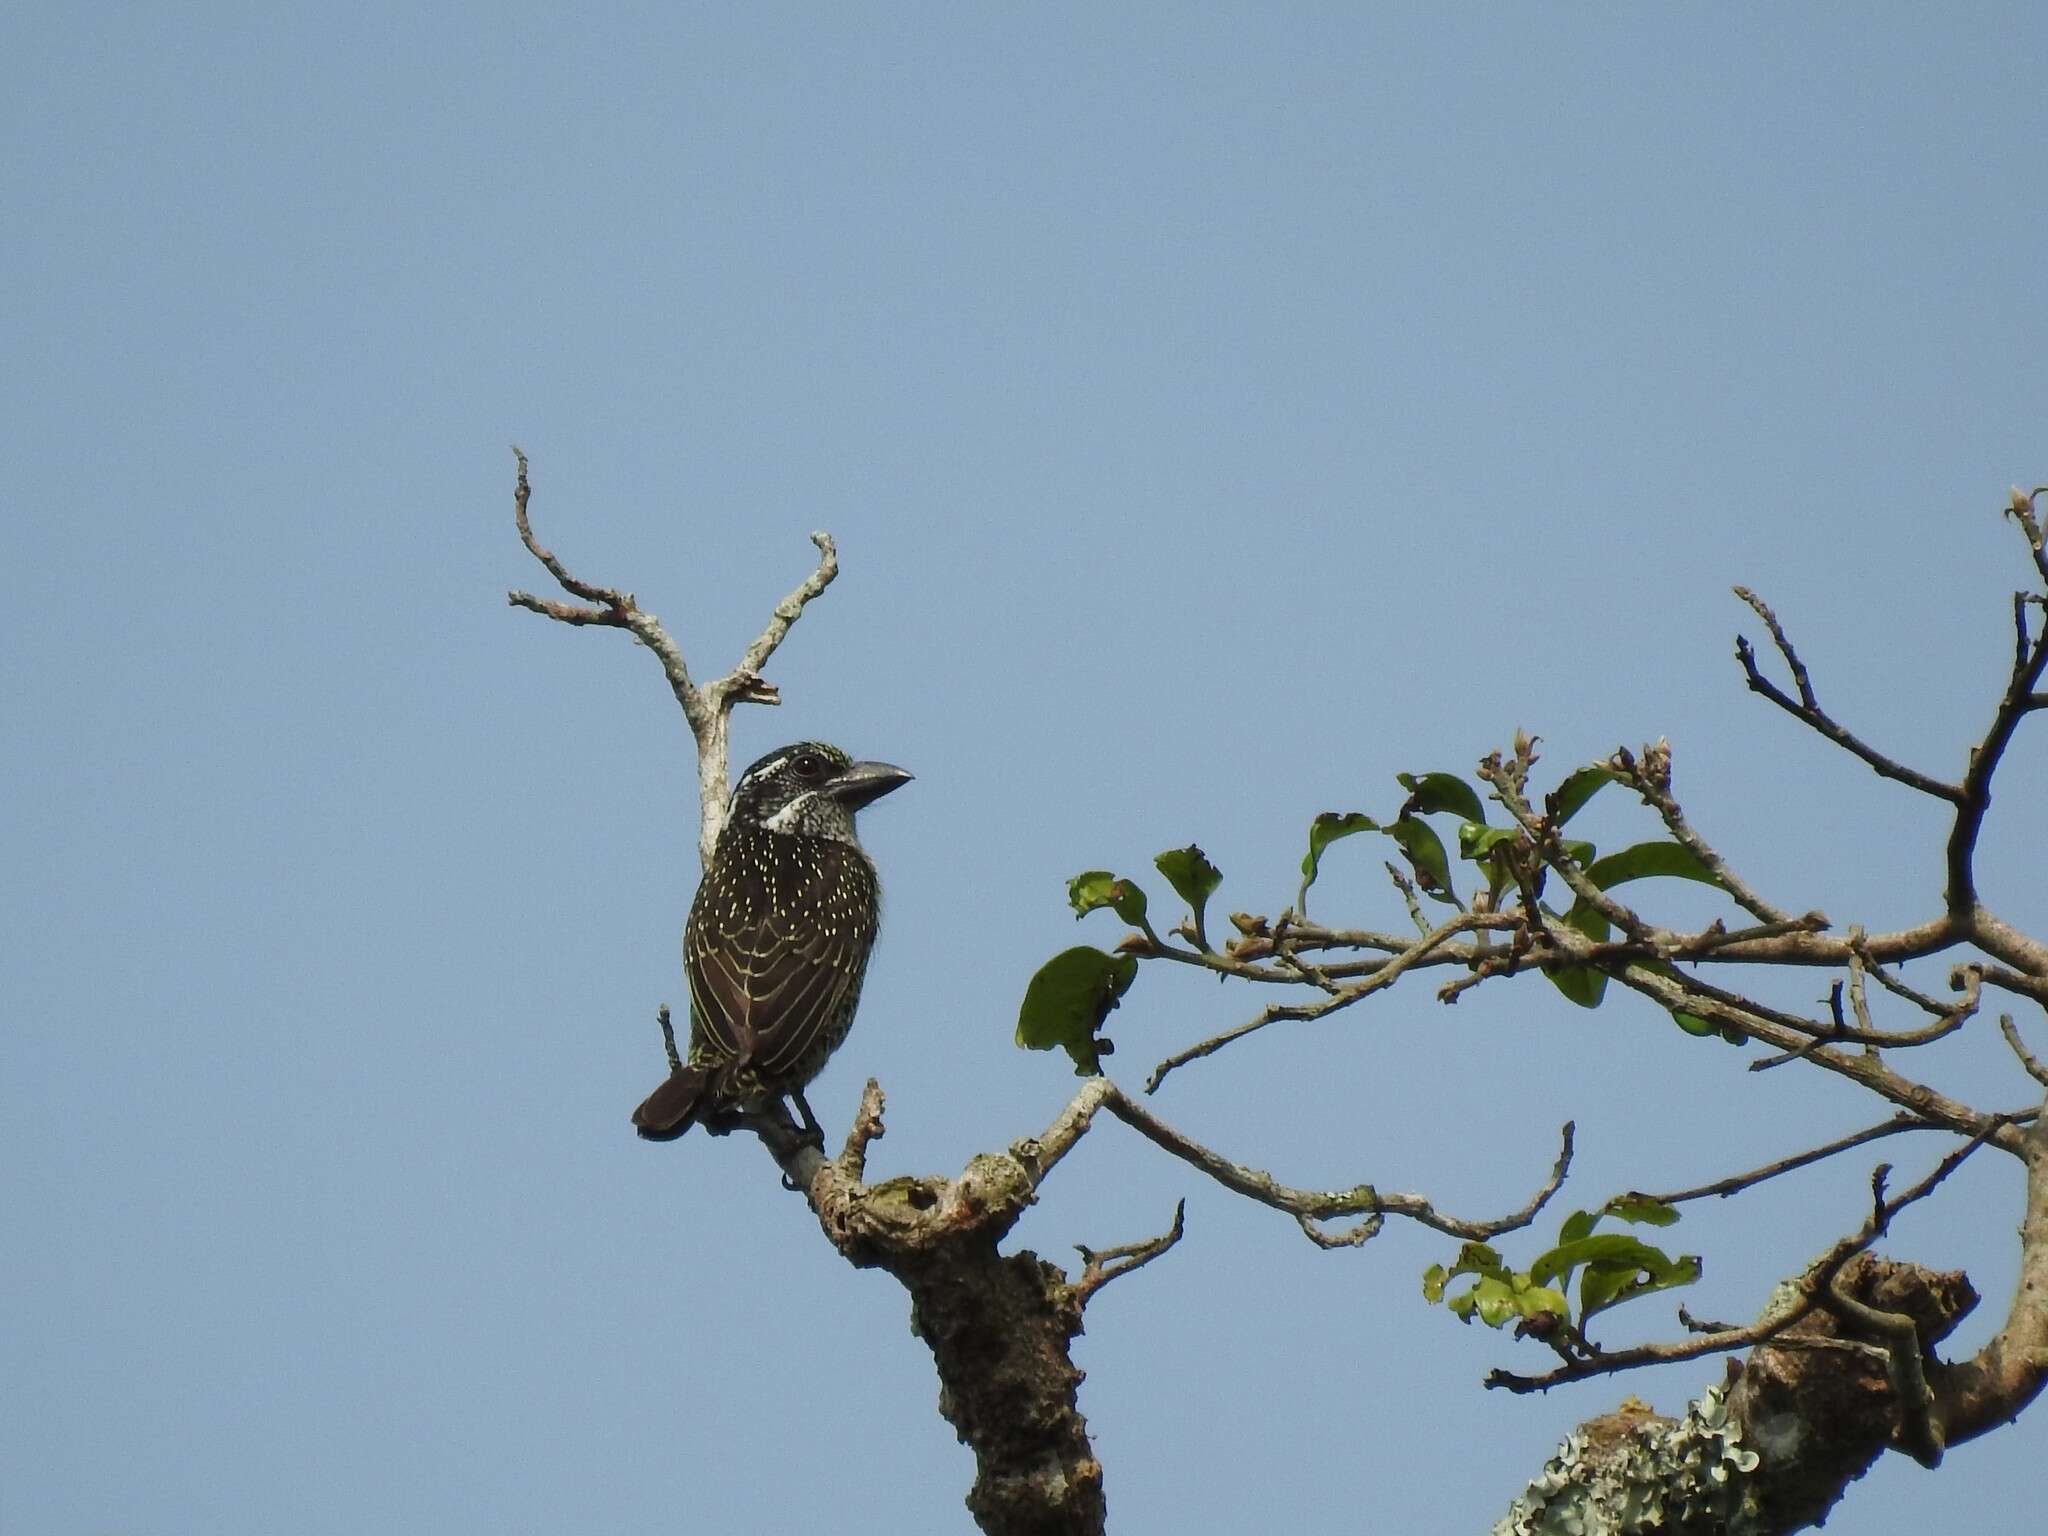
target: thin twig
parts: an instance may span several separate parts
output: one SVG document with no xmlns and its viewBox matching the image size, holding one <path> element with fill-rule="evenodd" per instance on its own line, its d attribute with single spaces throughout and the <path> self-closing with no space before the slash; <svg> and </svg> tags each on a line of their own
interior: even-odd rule
<svg viewBox="0 0 2048 1536">
<path fill-rule="evenodd" d="M 1902 1112 L 1885 1121 L 1838 1139 L 1751 1170 L 1688 1189 L 1642 1197 L 1668 1205 L 1709 1197 L 1726 1198 L 1768 1180 L 1824 1160 L 1867 1143 L 1904 1132 L 1920 1130 L 1951 1130 L 1947 1127 L 1920 1120 L 1911 1114 Z"/>
<path fill-rule="evenodd" d="M 1369 1183 L 1341 1190 L 1313 1191 L 1285 1185 L 1266 1172 L 1232 1161 L 1158 1119 L 1105 1077 L 1095 1077 L 1081 1088 L 1041 1136 L 1013 1143 L 1009 1153 L 1024 1167 L 1035 1189 L 1089 1129 L 1098 1113 L 1105 1110 L 1156 1145 L 1234 1192 L 1296 1218 L 1320 1221 L 1359 1216 L 1397 1215 L 1453 1237 L 1482 1241 L 1527 1226 L 1563 1183 L 1572 1159 L 1574 1128 L 1569 1122 L 1562 1128 L 1560 1151 L 1547 1181 L 1521 1210 L 1493 1220 L 1472 1220 L 1446 1215 L 1420 1195 L 1381 1192 Z"/>
<path fill-rule="evenodd" d="M 2048 492 L 2048 487 L 2037 487 L 2030 493 L 2013 486 L 2006 513 L 2018 523 L 2026 538 L 2033 561 L 2044 583 L 2048 583 L 2048 547 L 2044 547 L 2044 529 L 2035 512 L 2035 502 Z"/>
<path fill-rule="evenodd" d="M 1663 741 L 1645 748 L 1641 760 L 1624 748 L 1617 749 L 1608 764 L 1657 812 L 1674 839 L 1692 853 L 1737 904 L 1767 926 L 1797 925 L 1807 920 L 1796 919 L 1755 892 L 1706 840 L 1693 829 L 1670 790 L 1670 749 Z"/>
<path fill-rule="evenodd" d="M 1168 1251 L 1179 1242 L 1184 1234 L 1185 1198 L 1177 1202 L 1174 1218 L 1168 1231 L 1155 1237 L 1098 1251 L 1081 1244 L 1074 1245 L 1084 1262 L 1083 1275 L 1071 1287 L 1076 1304 L 1084 1309 L 1096 1292 L 1110 1282 L 1139 1268 Z"/>
<path fill-rule="evenodd" d="M 1794 700 L 1763 675 L 1747 637 L 1737 636 L 1737 657 L 1744 670 L 1748 686 L 1827 739 L 1864 761 L 1878 774 L 1960 807 L 1965 802 L 1962 788 L 1937 780 L 1904 765 L 1875 749 L 1833 720 L 1818 702 L 1806 668 L 1772 610 L 1751 590 L 1738 585 L 1732 591 L 1764 621 L 1778 650 L 1791 671 L 1799 697 Z"/>
<path fill-rule="evenodd" d="M 1323 986 L 1327 994 L 1319 1003 L 1296 1005 L 1269 1005 L 1253 1018 L 1173 1054 L 1157 1064 L 1145 1083 L 1145 1093 L 1152 1094 L 1175 1069 L 1219 1051 L 1224 1047 L 1277 1021 L 1305 1022 L 1318 1019 L 1392 986 L 1407 970 L 1430 963 L 1448 942 L 1462 933 L 1493 928 L 1511 928 L 1514 920 L 1497 915 L 1465 912 L 1431 929 L 1393 956 L 1368 963 L 1365 976 L 1344 986 L 1337 983 L 1338 968 L 1314 968 L 1286 951 L 1292 941 L 1285 928 L 1285 917 L 1274 926 L 1273 941 L 1281 962 L 1300 967 L 1303 973 L 1293 979 Z M 1187 954 L 1155 943 L 1146 953 L 1182 958 Z M 1228 962 L 1211 968 L 1230 971 Z"/>
<path fill-rule="evenodd" d="M 1155 1066 L 1145 1084 L 1145 1093 L 1154 1093 L 1169 1074 L 1184 1065 L 1212 1054 L 1235 1041 L 1281 1021 L 1305 1022 L 1319 1018 L 1356 1000 L 1354 995 L 1341 992 L 1316 1003 L 1304 1005 L 1268 1005 L 1252 1018 L 1169 1056 Z"/>
<path fill-rule="evenodd" d="M 2048 1068 L 2030 1052 L 2019 1034 L 2014 1021 L 2010 1015 L 2002 1013 L 1999 1017 L 2000 1029 L 2006 1041 L 2029 1076 L 2042 1085 L 2048 1088 Z"/>
<path fill-rule="evenodd" d="M 871 1143 L 886 1134 L 883 1120 L 884 1096 L 877 1080 L 871 1077 L 867 1080 L 858 1109 L 839 1159 L 839 1166 L 846 1177 L 857 1183 L 865 1178 L 867 1153 Z"/>
<path fill-rule="evenodd" d="M 663 1003 L 658 1007 L 657 1022 L 663 1038 L 668 1065 L 672 1074 L 682 1071 L 683 1064 L 679 1051 L 668 1005 Z"/>
<path fill-rule="evenodd" d="M 734 674 L 745 677 L 756 676 L 782 642 L 809 602 L 819 596 L 838 574 L 836 547 L 830 533 L 815 530 L 808 536 L 819 552 L 819 564 L 808 577 L 776 606 L 768 623 L 743 655 Z"/>
<path fill-rule="evenodd" d="M 2048 643 L 2026 644 L 2022 620 L 2020 642 L 2013 661 L 2007 685 L 1983 738 L 1971 751 L 1958 798 L 1958 810 L 1946 848 L 1947 882 L 1945 897 L 1949 912 L 1960 915 L 1974 910 L 1978 903 L 1974 874 L 1974 853 L 1990 803 L 1992 780 L 2022 719 L 2037 708 L 2032 697 L 2048 665 Z M 2015 614 L 2024 615 L 2024 597 L 2015 597 Z M 2038 566 L 2041 558 L 2037 540 L 2029 533 Z"/>
<path fill-rule="evenodd" d="M 1850 1053 L 1829 1049 L 1814 1049 L 1809 1057 L 1813 1064 L 1851 1080 L 1917 1116 L 1965 1135 L 1986 1134 L 1998 1148 L 2016 1156 L 2022 1151 L 2009 1116 L 1988 1115 L 1895 1071 L 1875 1052 Z M 1804 1028 L 1786 1028 L 1769 1016 L 1775 1011 L 1705 986 L 1694 977 L 1632 965 L 1617 973 L 1624 986 L 1654 999 L 1667 1010 L 1684 1010 L 1735 1028 L 1753 1039 L 1781 1051 L 1795 1051 L 1808 1044 L 1814 1033 L 1825 1034 L 1827 1027 L 1803 1021 Z"/>
</svg>

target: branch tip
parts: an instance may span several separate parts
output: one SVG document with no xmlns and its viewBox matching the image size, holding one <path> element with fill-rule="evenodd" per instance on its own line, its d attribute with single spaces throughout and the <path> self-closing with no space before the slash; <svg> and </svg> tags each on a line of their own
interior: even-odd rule
<svg viewBox="0 0 2048 1536">
<path fill-rule="evenodd" d="M 1080 1244 L 1074 1245 L 1084 1262 L 1084 1273 L 1072 1288 L 1076 1305 L 1084 1309 L 1094 1294 L 1111 1281 L 1142 1267 L 1177 1245 L 1184 1235 L 1185 1198 L 1178 1200 L 1171 1227 L 1159 1236 L 1099 1251 Z"/>
</svg>

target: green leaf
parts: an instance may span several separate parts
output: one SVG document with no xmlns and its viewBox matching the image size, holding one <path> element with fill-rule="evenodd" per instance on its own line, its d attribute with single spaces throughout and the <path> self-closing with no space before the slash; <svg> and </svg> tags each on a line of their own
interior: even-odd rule
<svg viewBox="0 0 2048 1536">
<path fill-rule="evenodd" d="M 1397 782 L 1412 793 L 1401 809 L 1401 817 L 1450 812 L 1469 822 L 1484 823 L 1486 818 L 1480 796 L 1466 781 L 1450 773 L 1437 772 L 1420 775 L 1401 773 L 1396 775 Z"/>
<path fill-rule="evenodd" d="M 1109 1046 L 1096 1033 L 1131 985 L 1138 969 L 1135 955 L 1112 955 L 1088 946 L 1077 946 L 1052 957 L 1030 980 L 1020 1011 L 1014 1039 L 1020 1047 L 1044 1050 L 1063 1047 L 1074 1060 L 1078 1075 L 1097 1075 L 1100 1071 L 1099 1057 Z"/>
<path fill-rule="evenodd" d="M 1571 1310 L 1569 1302 L 1561 1291 L 1551 1287 L 1528 1285 L 1518 1290 L 1516 1297 L 1518 1311 L 1524 1316 L 1532 1316 L 1538 1313 L 1549 1312 L 1563 1319 L 1569 1319 Z"/>
<path fill-rule="evenodd" d="M 1716 1035 L 1732 1044 L 1741 1045 L 1748 1043 L 1740 1031 L 1714 1023 L 1703 1015 L 1680 1009 L 1670 1009 L 1670 1016 L 1676 1025 L 1690 1035 L 1703 1038 Z M 1659 961 L 1638 961 L 1640 969 L 1675 980 L 1683 980 L 1682 975 L 1673 964 Z"/>
<path fill-rule="evenodd" d="M 1660 1250 L 1622 1232 L 1586 1235 L 1564 1242 L 1537 1258 L 1528 1275 L 1533 1284 L 1569 1285 L 1574 1272 L 1584 1267 L 1580 1280 L 1580 1325 L 1595 1313 L 1638 1295 L 1693 1283 L 1702 1271 L 1697 1256 L 1669 1257 Z M 1621 1197 L 1609 1206 L 1639 1201 L 1641 1208 L 1668 1212 L 1670 1208 L 1638 1197 Z"/>
<path fill-rule="evenodd" d="M 1322 853 L 1330 843 L 1360 832 L 1379 830 L 1379 823 L 1361 813 L 1322 812 L 1313 817 L 1309 833 L 1308 849 L 1301 866 L 1303 876 L 1296 907 L 1305 914 L 1307 889 L 1317 880 Z"/>
<path fill-rule="evenodd" d="M 1591 863 L 1586 871 L 1596 885 L 1605 890 L 1632 880 L 1653 877 L 1685 878 L 1720 888 L 1721 883 L 1695 853 L 1675 841 L 1659 840 L 1636 844 Z"/>
<path fill-rule="evenodd" d="M 1190 909 L 1198 932 L 1202 929 L 1207 899 L 1221 886 L 1222 874 L 1209 861 L 1199 846 L 1191 844 L 1187 847 L 1163 852 L 1155 858 L 1155 865 Z"/>
<path fill-rule="evenodd" d="M 1560 1244 L 1537 1258 L 1529 1271 L 1532 1280 L 1540 1284 L 1556 1281 L 1568 1283 L 1573 1272 L 1582 1265 L 1593 1263 L 1614 1264 L 1629 1263 L 1639 1268 L 1660 1272 L 1672 1262 L 1657 1249 L 1626 1233 L 1610 1232 L 1593 1234 Z"/>
<path fill-rule="evenodd" d="M 1497 1328 L 1517 1314 L 1514 1291 L 1506 1281 L 1491 1277 L 1484 1277 L 1477 1281 L 1469 1294 L 1471 1302 L 1475 1303 L 1480 1320 L 1489 1326 Z"/>
<path fill-rule="evenodd" d="M 1580 1006 L 1590 1008 L 1599 1006 L 1609 978 L 1594 967 L 1572 965 L 1547 967 L 1544 973 L 1566 997 Z M 1594 942 L 1604 942 L 1610 935 L 1610 926 L 1605 916 L 1596 909 L 1576 902 L 1562 920 Z"/>
<path fill-rule="evenodd" d="M 1603 1205 L 1602 1212 L 1633 1223 L 1666 1227 L 1677 1223 L 1681 1214 L 1674 1206 L 1637 1192 L 1631 1192 L 1611 1198 Z"/>
<path fill-rule="evenodd" d="M 1459 851 L 1462 857 L 1479 865 L 1486 873 L 1488 894 L 1494 909 L 1498 910 L 1500 897 L 1513 880 L 1514 874 L 1510 859 L 1510 851 L 1523 838 L 1518 828 L 1492 828 L 1467 821 L 1461 823 L 1458 830 Z"/>
<path fill-rule="evenodd" d="M 1498 847 L 1515 843 L 1522 835 L 1518 827 L 1494 828 L 1468 821 L 1460 825 L 1458 835 L 1460 856 L 1470 861 L 1481 862 Z"/>
<path fill-rule="evenodd" d="M 1469 1241 L 1462 1244 L 1449 1272 L 1450 1277 L 1471 1273 L 1497 1276 L 1503 1276 L 1508 1272 L 1498 1252 L 1486 1243 Z"/>
<path fill-rule="evenodd" d="M 1603 1213 L 1579 1210 L 1574 1212 L 1561 1224 L 1558 1242 L 1560 1246 L 1578 1241 L 1591 1233 Z"/>
<path fill-rule="evenodd" d="M 1482 1243 L 1465 1243 L 1450 1268 L 1434 1263 L 1423 1273 L 1424 1298 L 1432 1304 L 1443 1302 L 1453 1314 L 1468 1323 L 1475 1317 L 1496 1329 L 1511 1319 L 1547 1313 L 1569 1318 L 1570 1306 L 1561 1290 L 1533 1283 L 1531 1275 L 1508 1270 L 1495 1250 Z M 1474 1276 L 1472 1284 L 1459 1293 L 1445 1298 L 1449 1282 L 1464 1274 Z"/>
<path fill-rule="evenodd" d="M 1615 1263 L 1600 1262 L 1589 1265 L 1580 1283 L 1580 1326 L 1600 1311 L 1639 1296 L 1692 1284 L 1700 1278 L 1702 1267 L 1699 1257 L 1689 1255 L 1670 1259 L 1651 1249 L 1659 1264 L 1652 1266 L 1623 1261 Z"/>
<path fill-rule="evenodd" d="M 1427 823 L 1412 817 L 1405 816 L 1383 828 L 1406 853 L 1415 869 L 1422 889 L 1438 899 L 1449 902 L 1454 899 L 1446 850 L 1438 834 Z"/>
<path fill-rule="evenodd" d="M 1561 993 L 1577 1005 L 1589 1009 L 1598 1007 L 1603 999 L 1607 978 L 1596 970 L 1588 967 L 1570 966 L 1547 971 L 1546 975 Z"/>
<path fill-rule="evenodd" d="M 1124 921 L 1135 926 L 1145 926 L 1147 903 L 1145 893 L 1135 883 L 1101 870 L 1083 872 L 1070 880 L 1068 898 L 1079 918 L 1100 907 L 1110 907 Z"/>
<path fill-rule="evenodd" d="M 1576 770 L 1566 777 L 1550 797 L 1554 825 L 1561 826 L 1568 821 L 1603 787 L 1619 780 L 1612 770 L 1600 765 L 1592 765 Z"/>
</svg>

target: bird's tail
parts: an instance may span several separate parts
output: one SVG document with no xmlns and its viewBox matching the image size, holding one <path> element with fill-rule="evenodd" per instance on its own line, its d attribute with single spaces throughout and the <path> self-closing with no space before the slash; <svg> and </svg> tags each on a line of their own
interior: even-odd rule
<svg viewBox="0 0 2048 1536">
<path fill-rule="evenodd" d="M 631 1118 L 640 1137 L 652 1141 L 670 1141 L 682 1136 L 709 1105 L 712 1073 L 685 1064 L 678 1068 L 637 1107 Z"/>
</svg>

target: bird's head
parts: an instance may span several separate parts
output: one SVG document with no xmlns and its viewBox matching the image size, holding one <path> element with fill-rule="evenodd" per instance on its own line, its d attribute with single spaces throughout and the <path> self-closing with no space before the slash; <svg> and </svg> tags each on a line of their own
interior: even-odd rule
<svg viewBox="0 0 2048 1536">
<path fill-rule="evenodd" d="M 859 809 L 909 781 L 913 775 L 888 763 L 854 760 L 838 748 L 825 743 L 803 742 L 777 749 L 756 761 L 740 776 L 732 795 L 731 820 L 799 836 L 825 837 L 855 842 L 853 819 Z"/>
</svg>

